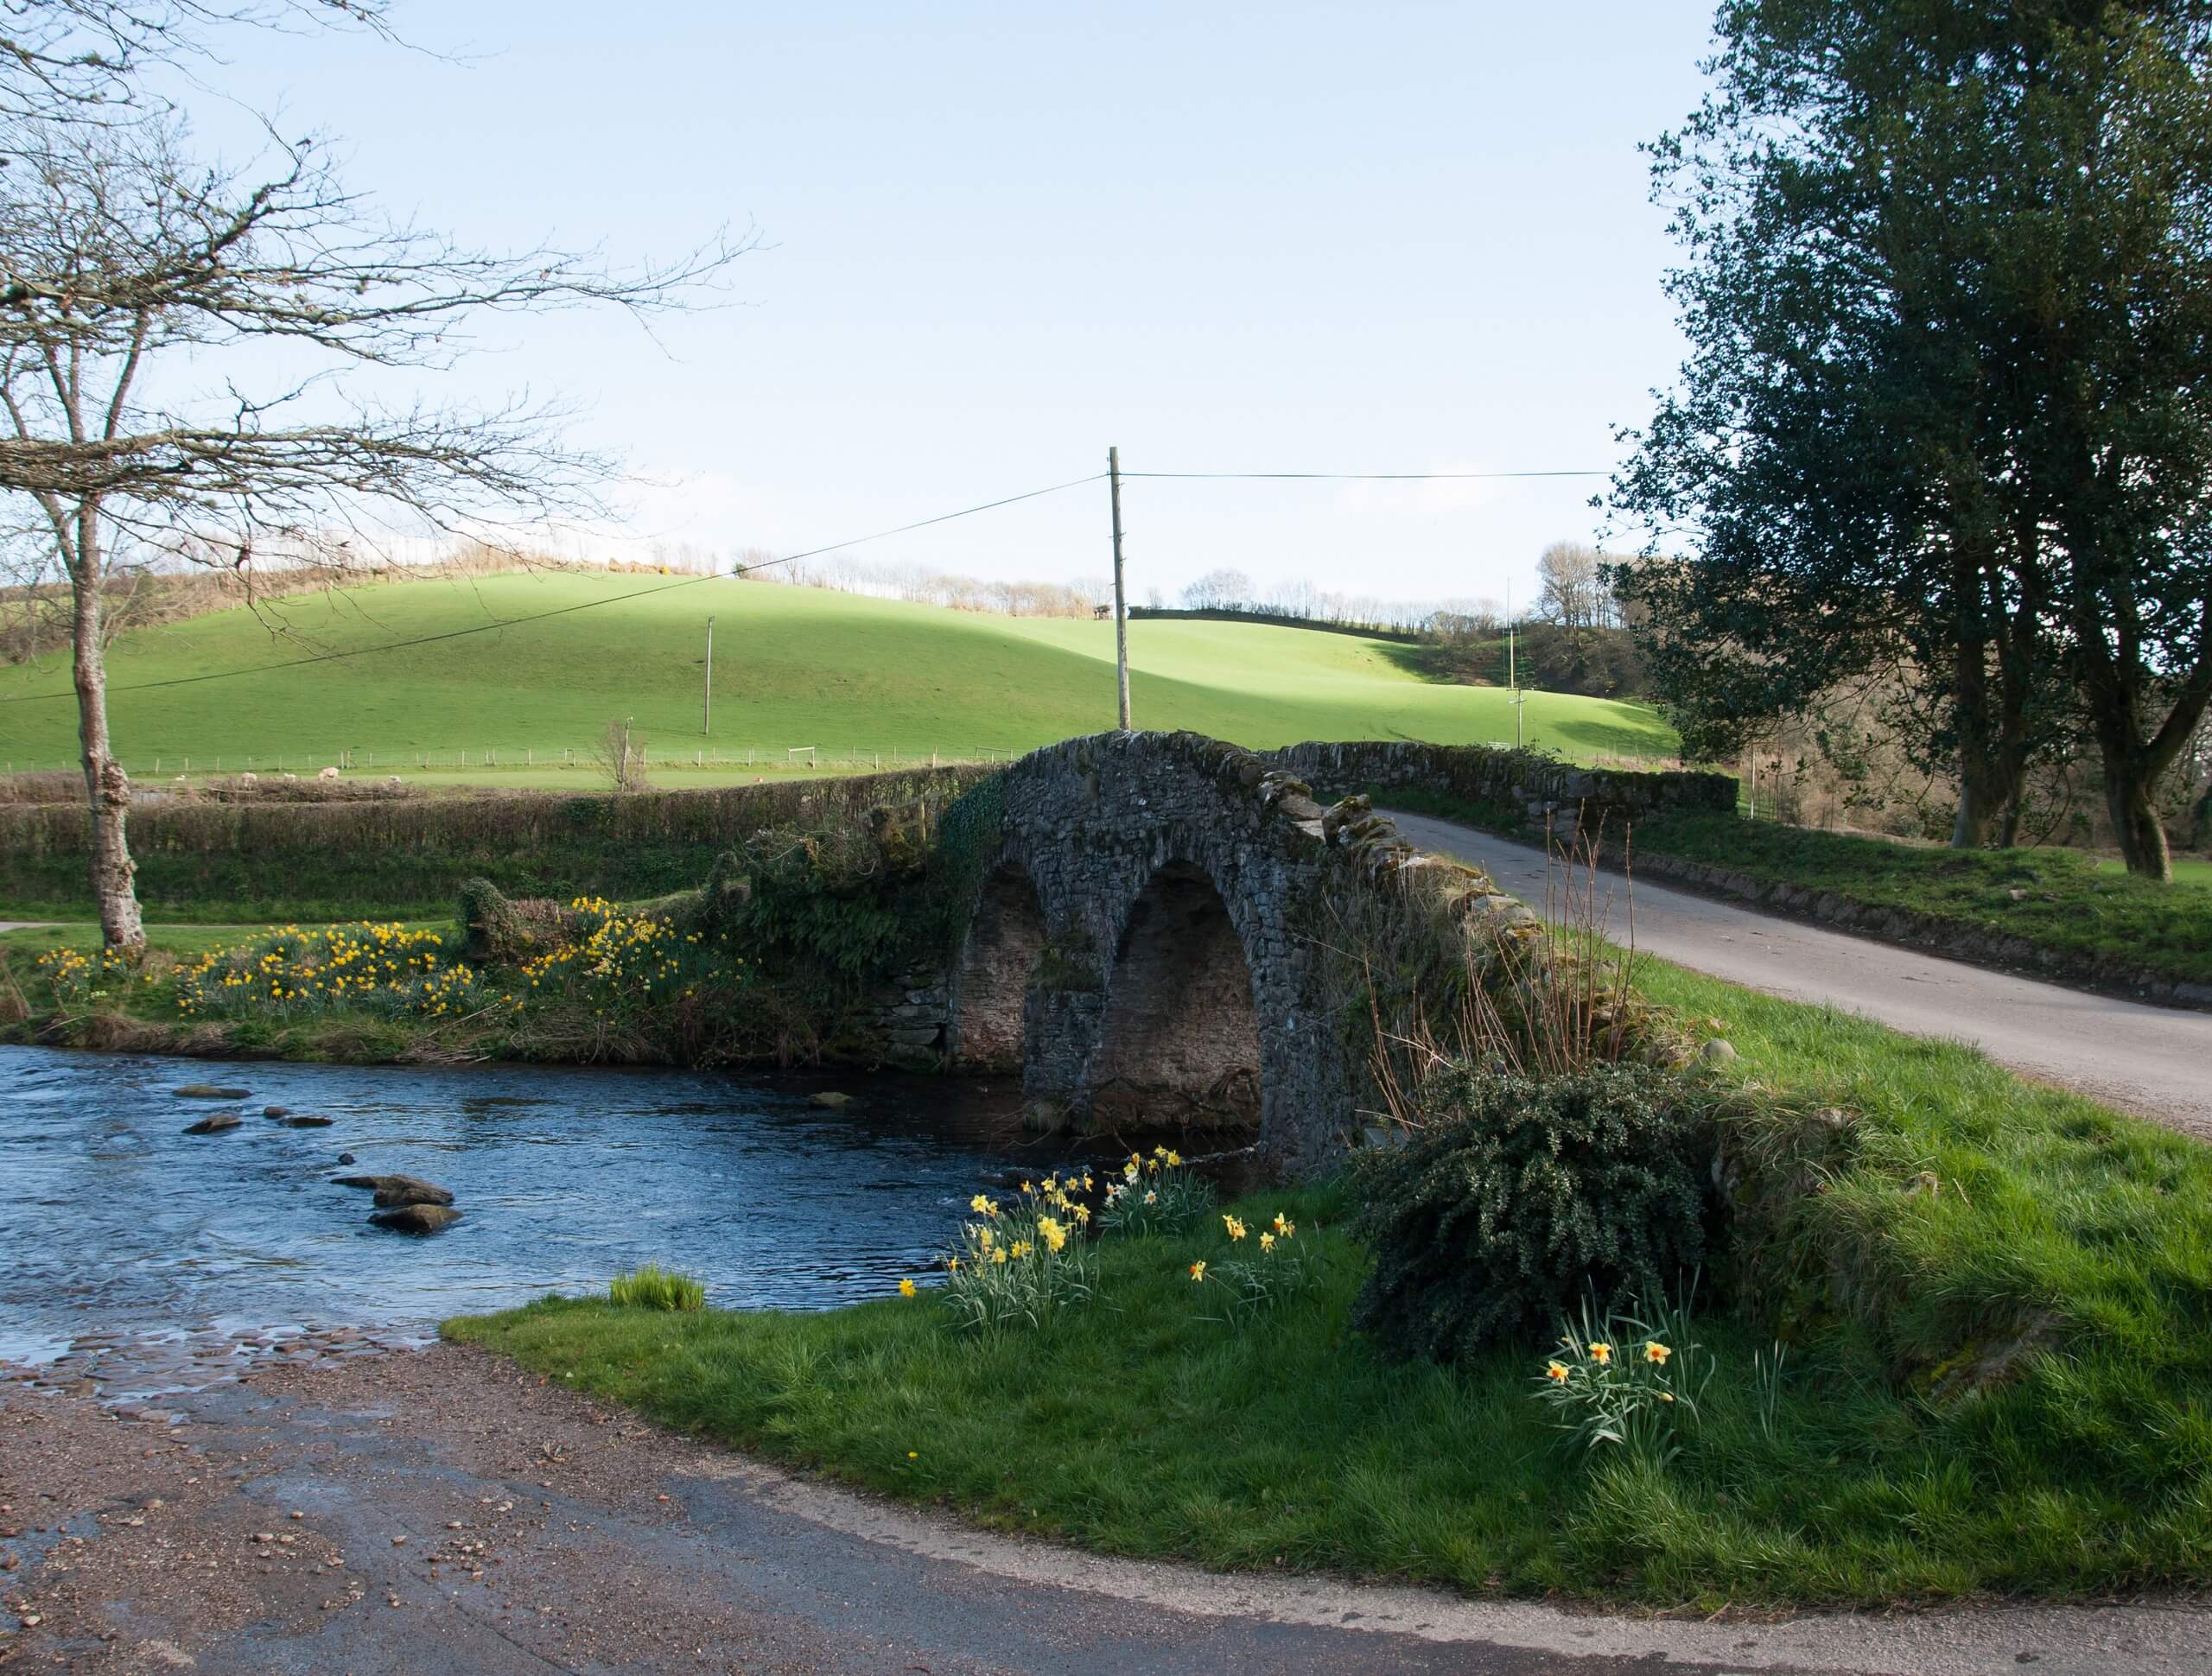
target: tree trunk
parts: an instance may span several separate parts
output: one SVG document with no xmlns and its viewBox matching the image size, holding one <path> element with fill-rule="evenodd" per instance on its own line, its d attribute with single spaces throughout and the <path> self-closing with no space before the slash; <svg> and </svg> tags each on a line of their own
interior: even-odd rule
<svg viewBox="0 0 2212 1676">
<path fill-rule="evenodd" d="M 2171 883 L 2172 877 L 2171 860 L 2166 837 L 2153 800 L 2154 778 L 2136 771 L 2132 752 L 2107 750 L 2104 755 L 2104 780 L 2107 804 L 2126 868 L 2132 873 Z"/>
<path fill-rule="evenodd" d="M 91 883 L 100 919 L 104 948 L 135 957 L 143 953 L 145 940 L 125 830 L 131 790 L 123 767 L 111 754 L 105 704 L 100 587 L 102 559 L 96 502 L 88 501 L 78 510 L 73 583 L 74 681 L 79 702 L 81 754 L 92 819 Z"/>
</svg>

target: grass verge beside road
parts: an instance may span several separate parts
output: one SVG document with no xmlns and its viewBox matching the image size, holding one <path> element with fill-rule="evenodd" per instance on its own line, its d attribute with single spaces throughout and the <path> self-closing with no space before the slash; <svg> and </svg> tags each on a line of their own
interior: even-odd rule
<svg viewBox="0 0 2212 1676">
<path fill-rule="evenodd" d="M 1749 1076 L 1859 1114 L 1852 1149 L 1804 1213 L 1805 1274 L 1781 1322 L 1793 1343 L 1770 1405 L 1753 1365 L 1776 1324 L 1710 1311 L 1700 1332 L 1718 1368 L 1681 1455 L 1666 1464 L 1611 1451 L 1567 1456 L 1533 1395 L 1549 1346 L 1535 1343 L 1459 1370 L 1383 1362 L 1346 1325 L 1363 1259 L 1334 1228 L 1347 1208 L 1340 1190 L 1256 1197 L 1241 1208 L 1254 1228 L 1285 1209 L 1330 1257 L 1326 1282 L 1237 1330 L 1211 1318 L 1187 1265 L 1225 1254 L 1217 1225 L 1185 1238 L 1107 1239 L 1096 1305 L 1060 1315 L 1050 1334 L 958 1335 L 931 1292 L 822 1314 L 656 1313 L 574 1299 L 447 1324 L 447 1331 L 667 1424 L 906 1499 L 953 1505 L 979 1520 L 1111 1552 L 1258 1570 L 1311 1569 L 1427 1580 L 1478 1591 L 1565 1594 L 1669 1607 L 1933 1601 L 1991 1594 L 2076 1596 L 2205 1586 L 2212 1571 L 2212 1151 L 2071 1095 L 2022 1083 L 1975 1053 L 1644 962 L 1641 986 L 1656 999 L 1724 1028 Z"/>
</svg>

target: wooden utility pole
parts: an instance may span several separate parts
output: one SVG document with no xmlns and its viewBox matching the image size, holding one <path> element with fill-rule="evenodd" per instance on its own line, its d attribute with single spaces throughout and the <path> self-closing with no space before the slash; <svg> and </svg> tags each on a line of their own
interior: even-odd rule
<svg viewBox="0 0 2212 1676">
<path fill-rule="evenodd" d="M 1130 689 L 1128 656 L 1127 620 L 1123 571 L 1121 490 L 1117 447 L 1109 447 L 1109 473 L 1111 510 L 1113 572 L 1118 698 L 1118 727 L 1125 731 L 1131 727 Z"/>
<path fill-rule="evenodd" d="M 710 614 L 706 621 L 706 638 L 703 691 L 702 699 L 702 734 L 711 735 L 711 721 L 712 647 L 714 617 Z"/>
<path fill-rule="evenodd" d="M 1522 703 L 1517 681 L 1517 665 L 1516 655 L 1516 625 L 1513 616 L 1509 582 L 1508 597 L 1509 702 L 1514 709 L 1516 717 L 1516 750 L 1523 747 Z"/>
</svg>

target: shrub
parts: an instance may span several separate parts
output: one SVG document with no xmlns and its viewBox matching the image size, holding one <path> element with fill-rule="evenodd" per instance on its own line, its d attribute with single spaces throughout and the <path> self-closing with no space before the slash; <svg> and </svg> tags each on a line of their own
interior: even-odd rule
<svg viewBox="0 0 2212 1676">
<path fill-rule="evenodd" d="M 649 1263 L 613 1279 L 608 1288 L 609 1301 L 619 1306 L 677 1311 L 696 1311 L 704 1307 L 705 1295 L 704 1285 L 697 1279 Z"/>
<path fill-rule="evenodd" d="M 1624 1305 L 1634 1295 L 1661 1296 L 1704 1257 L 1710 1124 L 1681 1079 L 1646 1067 L 1604 1063 L 1541 1082 L 1516 1073 L 1487 1073 L 1461 1063 L 1435 1070 L 1421 1086 L 1422 1123 L 1402 1146 L 1363 1155 L 1357 1183 L 1363 1202 L 1353 1225 L 1376 1262 L 1355 1305 L 1354 1323 L 1395 1354 L 1456 1362 L 1493 1342 L 1535 1339 L 1584 1293 L 1603 1311 Z"/>
</svg>

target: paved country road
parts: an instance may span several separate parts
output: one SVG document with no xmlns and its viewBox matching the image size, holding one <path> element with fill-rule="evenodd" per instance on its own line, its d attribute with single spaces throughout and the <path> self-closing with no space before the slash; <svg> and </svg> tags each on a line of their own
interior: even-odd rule
<svg viewBox="0 0 2212 1676">
<path fill-rule="evenodd" d="M 2184 1606 L 2139 1605 L 1809 1617 L 1779 1622 L 1637 1619 L 1294 1576 L 1216 1576 L 1179 1566 L 1110 1560 L 998 1535 L 809 1481 L 667 1433 L 467 1347 L 267 1368 L 241 1383 L 159 1400 L 188 1423 L 137 1410 L 118 1421 L 86 1396 L 0 1381 L 0 1550 L 19 1558 L 0 1583 L 0 1671 L 226 1676 L 540 1676 L 546 1672 L 876 1673 L 1231 1676 L 1630 1676 L 1630 1673 L 1818 1673 L 1824 1676 L 1996 1676 L 2032 1665 L 2039 1676 L 2199 1676 L 2212 1665 L 2212 1618 Z"/>
<path fill-rule="evenodd" d="M 1635 944 L 1639 950 L 1702 973 L 1789 1000 L 1832 1005 L 1913 1034 L 1966 1040 L 2018 1072 L 2070 1089 L 2212 1140 L 2212 1013 L 2142 1005 L 1999 972 L 1637 881 L 1633 891 Z M 1538 904 L 1545 898 L 1545 851 L 1434 818 L 1394 812 L 1392 817 L 1410 841 L 1484 867 L 1500 886 Z M 1609 926 L 1618 939 L 1627 935 L 1627 894 L 1615 875 Z"/>
</svg>

